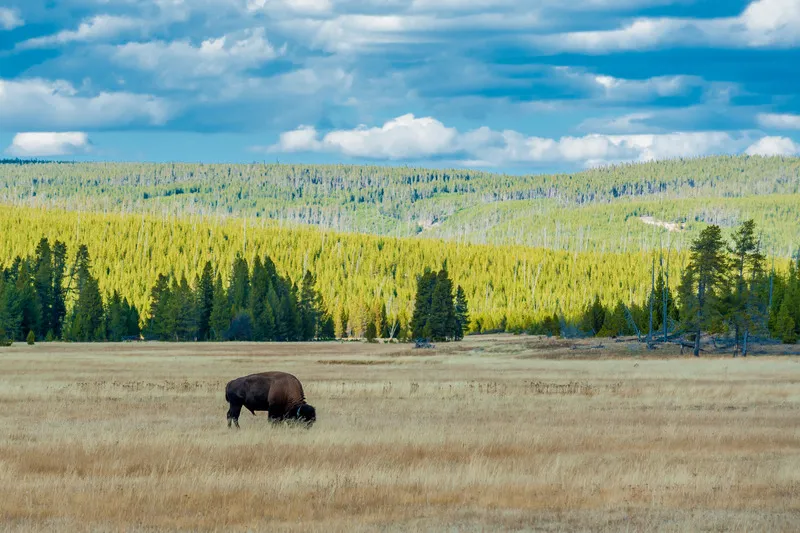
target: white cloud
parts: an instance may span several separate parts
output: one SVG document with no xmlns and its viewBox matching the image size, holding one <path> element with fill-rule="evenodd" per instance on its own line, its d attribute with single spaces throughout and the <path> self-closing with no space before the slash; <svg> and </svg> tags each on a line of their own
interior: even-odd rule
<svg viewBox="0 0 800 533">
<path fill-rule="evenodd" d="M 76 30 L 64 30 L 52 35 L 31 39 L 18 44 L 18 49 L 44 48 L 63 45 L 72 42 L 102 41 L 114 38 L 122 34 L 141 30 L 146 23 L 142 20 L 133 18 L 107 15 L 98 15 L 82 22 Z"/>
<path fill-rule="evenodd" d="M 16 134 L 11 144 L 6 151 L 13 156 L 24 157 L 43 157 L 60 156 L 84 152 L 89 148 L 90 142 L 87 134 L 82 132 L 28 132 Z"/>
<path fill-rule="evenodd" d="M 265 37 L 265 32 L 263 28 L 245 31 L 239 38 L 233 35 L 227 35 L 202 41 L 199 46 L 195 46 L 188 41 L 129 43 L 118 46 L 114 54 L 114 61 L 143 70 L 157 72 L 167 86 L 180 86 L 183 80 L 201 78 L 216 78 L 232 72 L 240 72 L 257 67 L 277 57 L 283 52 L 274 48 Z"/>
<path fill-rule="evenodd" d="M 749 155 L 774 156 L 791 156 L 800 154 L 800 144 L 795 143 L 793 140 L 785 137 L 765 137 L 748 147 L 745 153 Z"/>
<path fill-rule="evenodd" d="M 796 0 L 755 0 L 737 17 L 706 19 L 671 18 L 639 18 L 615 30 L 574 32 L 531 38 L 534 43 L 554 51 L 568 51 L 599 54 L 628 50 L 645 50 L 668 46 L 721 46 L 763 48 L 767 47 L 790 48 L 800 44 L 800 2 Z"/>
<path fill-rule="evenodd" d="M 352 130 L 341 130 L 329 132 L 321 138 L 314 127 L 306 126 L 283 134 L 277 144 L 268 149 L 273 152 L 331 152 L 353 157 L 388 160 L 414 160 L 444 157 L 455 157 L 488 165 L 523 163 L 577 163 L 588 165 L 627 161 L 644 161 L 681 157 L 693 157 L 721 153 L 739 152 L 751 143 L 752 139 L 745 135 L 734 136 L 726 132 L 679 132 L 663 134 L 614 135 L 592 134 L 580 137 L 564 137 L 557 139 L 531 137 L 509 130 L 500 132 L 484 127 L 463 133 L 432 118 L 417 118 L 409 114 L 386 122 L 383 126 L 370 128 L 362 125 Z"/>
<path fill-rule="evenodd" d="M 246 4 L 248 11 L 256 11 L 263 10 L 269 12 L 278 12 L 287 10 L 293 13 L 300 14 L 320 15 L 329 13 L 332 9 L 333 5 L 331 0 L 247 0 Z"/>
<path fill-rule="evenodd" d="M 9 128 L 53 128 L 57 129 L 86 128 L 94 128 L 112 126 L 120 127 L 136 124 L 160 125 L 166 121 L 170 114 L 167 104 L 164 100 L 153 96 L 121 92 L 102 92 L 93 96 L 82 96 L 74 86 L 65 81 L 51 81 L 39 79 L 11 80 L 0 80 L 0 123 Z"/>
<path fill-rule="evenodd" d="M 11 30 L 24 25 L 24 20 L 20 16 L 18 10 L 2 7 L 0 7 L 0 30 Z"/>
<path fill-rule="evenodd" d="M 307 126 L 282 134 L 278 146 L 272 147 L 272 151 L 288 152 L 295 151 L 329 151 L 341 153 L 348 156 L 383 159 L 399 159 L 429 157 L 452 152 L 459 133 L 453 128 L 447 128 L 440 122 L 432 118 L 415 118 L 411 113 L 386 122 L 382 127 L 372 128 L 361 126 L 352 130 L 332 131 L 319 140 L 315 129 Z"/>
<path fill-rule="evenodd" d="M 759 114 L 757 118 L 758 122 L 761 126 L 766 128 L 787 129 L 800 129 L 800 115 L 784 114 Z"/>
</svg>

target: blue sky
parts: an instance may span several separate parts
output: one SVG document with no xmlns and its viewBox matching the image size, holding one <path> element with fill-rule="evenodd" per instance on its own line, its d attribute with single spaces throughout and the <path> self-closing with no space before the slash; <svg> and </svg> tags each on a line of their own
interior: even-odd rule
<svg viewBox="0 0 800 533">
<path fill-rule="evenodd" d="M 800 155 L 800 0 L 547 0 L 523 2 L 512 0 L 59 0 L 5 0 L 0 8 L 0 151 L 5 156 L 90 160 L 244 162 L 331 162 L 468 167 L 510 172 L 569 170 L 610 163 L 725 153 Z"/>
</svg>

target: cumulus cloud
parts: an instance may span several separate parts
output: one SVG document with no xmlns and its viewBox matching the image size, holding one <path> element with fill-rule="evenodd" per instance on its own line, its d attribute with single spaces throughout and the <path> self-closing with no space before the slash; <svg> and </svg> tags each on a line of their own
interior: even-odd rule
<svg viewBox="0 0 800 533">
<path fill-rule="evenodd" d="M 362 125 L 352 130 L 332 131 L 319 140 L 317 131 L 313 127 L 303 126 L 296 130 L 282 134 L 278 145 L 271 147 L 272 151 L 288 152 L 305 151 L 329 151 L 336 152 L 349 156 L 382 159 L 398 159 L 432 157 L 452 152 L 458 135 L 457 129 L 445 127 L 441 122 L 432 118 L 416 118 L 411 113 L 386 122 L 383 126 L 370 128 Z"/>
<path fill-rule="evenodd" d="M 88 134 L 81 132 L 26 132 L 16 134 L 11 144 L 6 151 L 13 156 L 22 157 L 46 157 L 70 155 L 87 151 L 90 145 Z"/>
<path fill-rule="evenodd" d="M 417 118 L 409 114 L 389 121 L 379 127 L 360 126 L 351 130 L 334 130 L 321 137 L 315 128 L 307 126 L 282 134 L 277 144 L 268 149 L 273 152 L 331 152 L 353 157 L 384 160 L 415 160 L 448 157 L 488 165 L 531 163 L 575 163 L 593 165 L 627 161 L 645 161 L 681 157 L 693 157 L 721 153 L 739 152 L 753 141 L 747 136 L 715 131 L 656 134 L 614 135 L 592 134 L 579 137 L 566 136 L 557 139 L 526 136 L 513 130 L 497 131 L 484 127 L 462 133 L 431 117 Z"/>
<path fill-rule="evenodd" d="M 24 20 L 20 16 L 18 10 L 2 7 L 0 7 L 0 30 L 11 30 L 24 25 Z"/>
<path fill-rule="evenodd" d="M 766 128 L 785 129 L 800 129 L 800 115 L 786 114 L 769 114 L 765 113 L 763 114 L 759 114 L 757 118 L 759 125 Z"/>
<path fill-rule="evenodd" d="M 160 125 L 165 123 L 170 114 L 167 102 L 154 96 L 122 92 L 104 92 L 91 96 L 83 96 L 71 83 L 64 81 L 52 81 L 40 79 L 6 80 L 0 79 L 0 123 L 7 127 L 20 127 L 53 128 L 57 129 L 84 128 L 121 127 L 133 125 Z"/>
<path fill-rule="evenodd" d="M 748 147 L 745 153 L 749 155 L 774 156 L 791 156 L 800 154 L 800 144 L 795 143 L 793 140 L 785 137 L 778 137 L 772 136 L 770 137 L 765 137 Z"/>
<path fill-rule="evenodd" d="M 64 30 L 52 35 L 30 39 L 19 44 L 18 49 L 25 49 L 55 47 L 74 42 L 102 41 L 110 39 L 122 34 L 140 30 L 144 24 L 142 20 L 123 16 L 97 15 L 80 23 L 79 27 L 75 30 Z"/>
<path fill-rule="evenodd" d="M 646 50 L 669 46 L 713 46 L 767 48 L 790 48 L 800 44 L 800 2 L 796 0 L 754 0 L 739 16 L 707 19 L 670 18 L 640 18 L 632 21 L 619 28 L 611 30 L 573 32 L 532 38 L 534 43 L 554 51 L 567 51 L 594 54 L 603 54 L 629 50 Z"/>
<path fill-rule="evenodd" d="M 266 38 L 264 28 L 244 31 L 240 36 L 230 35 L 204 40 L 197 47 L 187 40 L 169 42 L 157 41 L 142 43 L 128 43 L 117 47 L 114 56 L 115 62 L 147 71 L 157 72 L 164 83 L 170 86 L 179 84 L 186 79 L 219 77 L 232 72 L 238 72 L 257 67 L 279 56 L 283 51 L 276 50 Z"/>
</svg>

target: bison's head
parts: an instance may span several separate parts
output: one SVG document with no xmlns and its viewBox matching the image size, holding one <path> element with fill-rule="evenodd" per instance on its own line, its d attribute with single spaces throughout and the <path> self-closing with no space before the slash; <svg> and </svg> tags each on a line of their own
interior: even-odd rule
<svg viewBox="0 0 800 533">
<path fill-rule="evenodd" d="M 294 411 L 292 418 L 305 425 L 310 428 L 316 420 L 316 413 L 314 407 L 308 404 L 303 403 L 299 406 L 296 411 Z"/>
</svg>

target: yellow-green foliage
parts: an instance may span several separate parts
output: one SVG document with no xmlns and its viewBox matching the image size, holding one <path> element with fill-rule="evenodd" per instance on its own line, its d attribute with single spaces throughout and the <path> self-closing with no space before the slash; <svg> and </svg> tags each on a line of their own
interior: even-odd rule
<svg viewBox="0 0 800 533">
<path fill-rule="evenodd" d="M 649 288 L 651 255 L 641 252 L 623 254 L 573 253 L 516 246 L 472 245 L 425 239 L 398 239 L 358 234 L 339 234 L 306 227 L 284 229 L 261 219 L 255 226 L 253 220 L 191 217 L 180 218 L 139 215 L 97 214 L 0 206 L 0 257 L 8 264 L 15 255 L 31 254 L 41 236 L 66 242 L 71 262 L 80 242 L 89 246 L 93 268 L 104 294 L 116 289 L 146 312 L 149 292 L 159 273 L 185 274 L 191 282 L 207 260 L 219 266 L 226 277 L 236 253 L 241 253 L 251 262 L 256 254 L 271 256 L 280 271 L 298 282 L 306 268 L 316 275 L 323 302 L 338 320 L 344 307 L 356 331 L 382 302 L 387 304 L 388 314 L 406 323 L 411 318 L 416 278 L 426 267 L 439 268 L 445 260 L 454 284 L 463 286 L 469 302 L 473 328 L 478 318 L 484 330 L 497 327 L 505 316 L 509 329 L 526 326 L 530 321 L 559 311 L 573 318 L 599 293 L 604 303 L 644 301 Z M 672 252 L 670 281 L 677 283 L 683 255 Z"/>
</svg>

